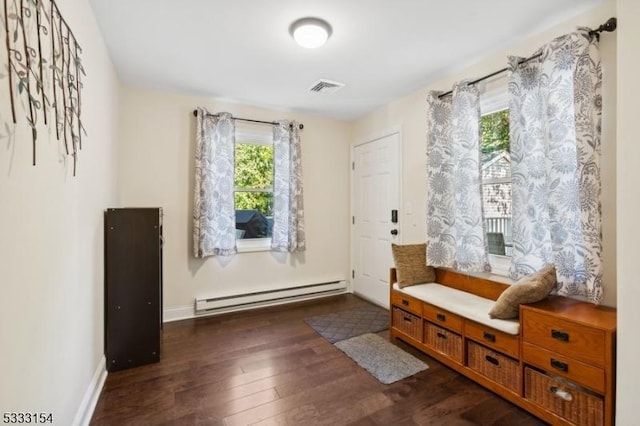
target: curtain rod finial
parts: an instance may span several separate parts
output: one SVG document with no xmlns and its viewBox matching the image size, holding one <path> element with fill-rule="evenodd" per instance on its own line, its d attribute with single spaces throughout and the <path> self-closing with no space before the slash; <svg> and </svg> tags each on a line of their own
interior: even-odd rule
<svg viewBox="0 0 640 426">
<path fill-rule="evenodd" d="M 617 18 L 615 17 L 611 17 L 611 18 L 607 20 L 605 24 L 602 25 L 602 29 L 605 31 L 610 32 L 615 31 L 617 27 Z"/>
<path fill-rule="evenodd" d="M 617 28 L 617 18 L 615 17 L 610 17 L 605 23 L 601 25 L 596 29 L 589 32 L 590 35 L 595 35 L 599 40 L 599 37 L 600 33 L 605 32 L 614 32 Z"/>
</svg>

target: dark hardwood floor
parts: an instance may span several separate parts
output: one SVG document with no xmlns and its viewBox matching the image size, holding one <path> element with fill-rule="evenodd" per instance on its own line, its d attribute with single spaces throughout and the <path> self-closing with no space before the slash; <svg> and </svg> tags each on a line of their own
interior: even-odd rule
<svg viewBox="0 0 640 426">
<path fill-rule="evenodd" d="M 391 385 L 381 384 L 303 322 L 306 317 L 354 308 L 368 303 L 352 295 L 341 295 L 316 301 L 164 324 L 161 362 L 109 374 L 92 419 L 91 425 L 337 425 L 542 425 L 540 421 L 485 389 L 401 342 L 396 344 L 429 364 L 429 369 Z M 382 336 L 388 337 L 388 332 L 380 332 Z"/>
</svg>

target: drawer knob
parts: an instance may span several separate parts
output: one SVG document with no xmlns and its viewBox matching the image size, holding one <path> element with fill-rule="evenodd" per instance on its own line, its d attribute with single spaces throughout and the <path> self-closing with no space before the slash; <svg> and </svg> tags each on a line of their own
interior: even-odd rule
<svg viewBox="0 0 640 426">
<path fill-rule="evenodd" d="M 402 303 L 402 305 L 407 306 L 409 306 L 409 302 L 408 300 L 404 300 L 403 298 Z"/>
<path fill-rule="evenodd" d="M 554 368 L 560 371 L 564 372 L 568 372 L 568 364 L 565 363 L 555 359 L 551 358 L 550 361 L 550 365 Z"/>
<path fill-rule="evenodd" d="M 486 361 L 487 361 L 492 364 L 498 367 L 500 367 L 500 364 L 499 360 L 491 356 L 487 355 L 485 357 Z"/>
<path fill-rule="evenodd" d="M 436 317 L 438 321 L 442 321 L 442 322 L 446 321 L 446 317 L 445 315 L 441 313 L 437 313 L 436 316 Z"/>
<path fill-rule="evenodd" d="M 447 339 L 447 336 L 445 334 L 438 332 L 437 335 L 437 337 L 443 339 Z"/>
<path fill-rule="evenodd" d="M 564 390 L 560 389 L 556 387 L 550 387 L 550 392 L 556 396 L 566 401 L 572 401 L 573 399 L 572 395 L 568 392 Z"/>
<path fill-rule="evenodd" d="M 569 334 L 565 332 L 553 329 L 551 331 L 551 337 L 554 339 L 564 342 L 568 342 L 569 340 Z"/>
<path fill-rule="evenodd" d="M 483 332 L 483 335 L 484 339 L 490 342 L 495 342 L 496 340 L 496 338 L 494 334 L 487 332 Z"/>
</svg>

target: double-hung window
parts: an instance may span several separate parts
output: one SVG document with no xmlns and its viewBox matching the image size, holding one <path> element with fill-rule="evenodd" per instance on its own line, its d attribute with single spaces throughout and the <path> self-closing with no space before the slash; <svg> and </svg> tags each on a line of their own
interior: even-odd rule
<svg viewBox="0 0 640 426">
<path fill-rule="evenodd" d="M 234 196 L 236 227 L 236 238 L 239 251 L 266 250 L 270 247 L 273 224 L 273 203 L 274 157 L 273 132 L 271 126 L 249 124 L 237 122 L 236 130 L 234 183 Z"/>
<path fill-rule="evenodd" d="M 490 92 L 481 96 L 482 162 L 481 166 L 483 207 L 489 258 L 493 271 L 499 274 L 507 274 L 512 253 L 511 166 L 509 139 L 509 114 L 506 89 Z"/>
</svg>

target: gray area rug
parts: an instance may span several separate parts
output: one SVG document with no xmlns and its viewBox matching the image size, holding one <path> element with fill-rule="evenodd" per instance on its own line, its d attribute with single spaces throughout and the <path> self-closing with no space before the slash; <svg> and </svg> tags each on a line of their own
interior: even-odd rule
<svg viewBox="0 0 640 426">
<path fill-rule="evenodd" d="M 413 375 L 428 368 L 428 365 L 415 357 L 399 348 L 383 338 L 375 334 L 369 333 L 337 342 L 335 345 L 358 364 L 372 375 L 383 384 L 389 384 Z"/>
<path fill-rule="evenodd" d="M 368 305 L 363 307 L 325 315 L 311 317 L 304 320 L 312 328 L 331 343 L 346 339 L 366 333 L 373 333 L 387 329 L 389 324 L 389 313 L 385 309 L 372 305 Z"/>
</svg>

